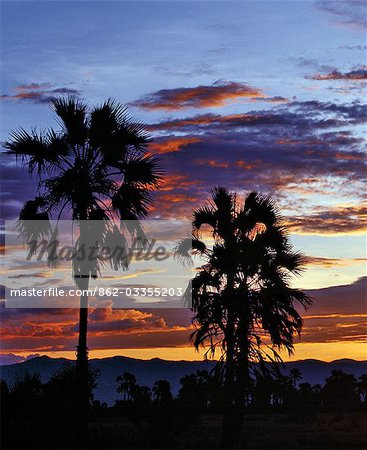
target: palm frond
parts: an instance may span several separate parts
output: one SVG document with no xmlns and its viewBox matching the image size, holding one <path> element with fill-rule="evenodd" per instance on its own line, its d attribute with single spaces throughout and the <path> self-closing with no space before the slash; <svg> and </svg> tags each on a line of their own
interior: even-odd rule
<svg viewBox="0 0 367 450">
<path fill-rule="evenodd" d="M 30 174 L 36 169 L 39 176 L 42 171 L 46 169 L 48 164 L 56 163 L 59 158 L 57 154 L 49 149 L 49 140 L 47 135 L 41 133 L 37 133 L 36 130 L 32 130 L 30 134 L 23 129 L 20 129 L 10 134 L 10 139 L 4 143 L 4 148 L 8 150 L 7 154 L 11 154 L 20 159 L 26 166 L 27 164 Z"/>
<path fill-rule="evenodd" d="M 192 254 L 191 256 L 192 246 L 192 239 L 193 238 L 189 237 L 188 238 L 184 238 L 180 240 L 177 244 L 174 249 L 174 258 L 185 266 L 192 267 L 193 263 Z"/>
<path fill-rule="evenodd" d="M 144 230 L 143 223 L 137 218 L 130 220 L 120 220 L 120 229 L 125 230 L 129 234 L 133 241 L 132 246 L 137 250 L 143 250 L 147 249 L 149 245 L 149 241 L 146 235 Z"/>
<path fill-rule="evenodd" d="M 124 181 L 127 183 L 136 183 L 143 186 L 145 185 L 158 188 L 162 179 L 163 173 L 162 162 L 161 158 L 150 155 L 132 155 L 125 158 L 124 161 L 118 164 L 118 168 L 124 176 Z"/>
<path fill-rule="evenodd" d="M 117 211 L 118 211 L 122 220 L 139 220 L 147 216 L 149 209 L 153 202 L 153 200 L 150 192 L 134 184 L 122 183 L 116 192 L 112 197 L 112 208 Z"/>
<path fill-rule="evenodd" d="M 129 116 L 126 107 L 110 99 L 103 104 L 92 111 L 90 115 L 89 137 L 91 146 L 99 151 L 102 156 L 105 163 L 113 167 L 118 167 L 124 160 L 127 156 L 142 155 L 146 153 L 147 149 L 147 145 L 151 142 L 151 138 L 148 133 L 144 124 L 133 121 Z"/>
<path fill-rule="evenodd" d="M 217 221 L 217 219 L 215 211 L 211 206 L 203 206 L 194 211 L 193 228 L 194 232 L 199 231 L 202 226 L 204 225 L 208 225 L 214 230 L 216 229 Z"/>
<path fill-rule="evenodd" d="M 270 197 L 259 194 L 256 192 L 251 192 L 247 197 L 245 201 L 244 208 L 245 213 L 252 226 L 257 222 L 262 222 L 269 228 L 274 225 L 280 220 L 280 216 L 278 210 L 277 210 L 273 201 Z"/>
<path fill-rule="evenodd" d="M 46 241 L 52 233 L 52 231 L 47 211 L 44 210 L 47 205 L 47 203 L 43 197 L 37 197 L 33 200 L 27 201 L 22 208 L 20 212 L 19 219 L 16 224 L 16 228 L 21 238 L 27 243 L 29 251 L 29 256 L 31 257 L 35 255 L 40 241 Z"/>
<path fill-rule="evenodd" d="M 192 255 L 204 255 L 207 250 L 205 244 L 194 236 L 181 239 L 177 244 L 174 249 L 174 258 L 185 266 L 192 267 L 193 263 Z"/>
<path fill-rule="evenodd" d="M 64 98 L 56 98 L 52 100 L 51 105 L 52 109 L 56 113 L 60 120 L 60 124 L 62 127 L 65 134 L 65 137 L 71 145 L 83 145 L 85 142 L 88 134 L 87 117 L 87 113 L 88 109 L 86 104 L 71 95 L 70 97 Z"/>
<path fill-rule="evenodd" d="M 70 148 L 64 136 L 57 133 L 51 128 L 46 134 L 47 144 L 47 152 L 50 159 L 51 157 L 51 161 L 60 161 L 62 157 L 67 157 L 70 153 Z"/>
<path fill-rule="evenodd" d="M 128 248 L 127 241 L 124 235 L 118 227 L 115 224 L 111 229 L 107 231 L 102 242 L 103 246 L 107 248 L 108 252 L 105 259 L 115 271 L 121 268 L 126 271 L 129 266 L 130 262 L 128 252 Z"/>
<path fill-rule="evenodd" d="M 146 153 L 148 144 L 152 142 L 152 139 L 146 128 L 146 125 L 141 122 L 135 121 L 130 118 L 131 117 L 127 117 L 120 126 L 120 131 L 121 137 L 124 137 L 126 141 L 126 145 L 133 147 L 135 151 L 141 153 Z"/>
<path fill-rule="evenodd" d="M 92 147 L 99 148 L 107 148 L 111 143 L 111 137 L 118 132 L 120 124 L 124 123 L 127 112 L 126 108 L 111 99 L 109 99 L 100 106 L 93 109 L 90 115 L 89 138 Z"/>
<path fill-rule="evenodd" d="M 58 228 L 59 227 L 55 226 L 51 233 L 48 246 L 47 249 L 47 261 L 48 267 L 53 268 L 57 268 L 60 264 L 60 259 L 58 253 L 58 249 L 59 241 L 58 237 L 59 233 Z"/>
</svg>

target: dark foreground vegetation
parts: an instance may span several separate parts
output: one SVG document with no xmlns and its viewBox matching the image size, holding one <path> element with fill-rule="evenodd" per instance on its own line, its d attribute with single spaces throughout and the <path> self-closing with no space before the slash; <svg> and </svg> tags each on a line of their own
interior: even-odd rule
<svg viewBox="0 0 367 450">
<path fill-rule="evenodd" d="M 119 398 L 114 405 L 109 407 L 93 398 L 93 391 L 98 381 L 98 373 L 90 371 L 89 378 L 90 406 L 88 413 L 88 433 L 81 440 L 78 431 L 80 420 L 78 416 L 78 386 L 75 368 L 69 368 L 55 374 L 47 383 L 41 383 L 39 376 L 26 374 L 10 383 L 1 382 L 2 408 L 2 448 L 214 448 L 220 448 L 221 431 L 225 400 L 223 396 L 225 391 L 216 372 L 199 371 L 195 374 L 185 376 L 180 380 L 181 387 L 177 397 L 173 398 L 169 383 L 165 380 L 157 380 L 153 387 L 140 386 L 132 374 L 125 372 L 116 379 L 116 393 Z M 366 448 L 365 430 L 367 425 L 367 376 L 363 375 L 357 380 L 355 376 L 334 370 L 323 386 L 302 383 L 302 374 L 296 368 L 287 376 L 257 378 L 252 385 L 239 435 L 240 448 L 277 449 L 359 449 Z"/>
</svg>

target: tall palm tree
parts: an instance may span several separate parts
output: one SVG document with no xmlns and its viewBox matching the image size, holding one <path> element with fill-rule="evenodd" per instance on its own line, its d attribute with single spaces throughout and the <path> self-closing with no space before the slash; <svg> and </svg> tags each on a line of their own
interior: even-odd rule
<svg viewBox="0 0 367 450">
<path fill-rule="evenodd" d="M 56 131 L 52 129 L 38 133 L 34 128 L 30 133 L 22 128 L 12 133 L 10 139 L 4 143 L 8 153 L 13 155 L 28 167 L 30 173 L 35 175 L 39 181 L 36 199 L 26 202 L 20 213 L 19 229 L 28 242 L 42 238 L 47 234 L 52 234 L 55 238 L 56 229 L 52 229 L 49 219 L 59 219 L 63 216 L 71 218 L 79 224 L 79 238 L 75 246 L 78 250 L 85 244 L 89 245 L 99 239 L 105 243 L 118 242 L 124 246 L 126 232 L 133 236 L 143 236 L 143 230 L 138 221 L 147 215 L 152 201 L 152 191 L 159 186 L 162 173 L 159 160 L 148 153 L 148 145 L 151 140 L 142 124 L 131 120 L 124 106 L 112 100 L 108 100 L 98 107 L 90 108 L 84 102 L 72 97 L 53 100 L 51 104 L 61 130 Z M 88 366 L 87 331 L 88 298 L 85 294 L 80 297 L 79 332 L 77 351 L 77 368 L 85 386 L 87 386 Z M 82 289 L 88 288 L 90 278 L 96 278 L 99 272 L 100 261 L 78 262 L 74 258 L 73 265 L 74 278 L 78 287 Z M 129 262 L 120 255 L 114 254 L 109 262 L 114 269 L 127 268 Z M 100 226 L 92 229 L 88 224 L 90 220 L 99 221 Z M 30 227 L 30 221 L 38 221 L 44 225 L 37 228 Z M 55 258 L 50 258 L 50 264 L 55 263 Z"/>
<path fill-rule="evenodd" d="M 212 355 L 220 348 L 224 365 L 224 380 L 228 408 L 244 406 L 249 397 L 252 371 L 259 370 L 266 371 L 269 366 L 266 361 L 281 361 L 279 350 L 284 348 L 292 354 L 294 335 L 301 333 L 302 319 L 295 307 L 297 303 L 305 307 L 311 305 L 311 300 L 301 291 L 290 286 L 290 276 L 301 272 L 302 256 L 293 251 L 277 211 L 271 199 L 253 192 L 249 194 L 242 205 L 235 194 L 220 186 L 212 190 L 209 203 L 194 211 L 192 244 L 194 252 L 206 260 L 192 281 L 192 308 L 194 312 L 193 324 L 197 327 L 192 336 L 195 347 L 209 346 L 208 352 Z M 187 258 L 187 240 L 183 240 L 177 247 L 177 254 Z M 227 417 L 222 426 L 233 429 L 234 419 Z M 212 245 L 208 245 L 209 235 L 203 235 L 203 228 L 209 228 Z M 222 442 L 226 446 L 234 446 L 235 442 Z M 227 436 L 231 431 L 223 431 Z"/>
</svg>

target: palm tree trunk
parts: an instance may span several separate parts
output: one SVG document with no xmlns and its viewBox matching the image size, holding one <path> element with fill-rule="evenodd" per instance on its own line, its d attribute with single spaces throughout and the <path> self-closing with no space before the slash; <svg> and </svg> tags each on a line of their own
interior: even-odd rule
<svg viewBox="0 0 367 450">
<path fill-rule="evenodd" d="M 78 394 L 79 399 L 78 424 L 78 446 L 86 446 L 88 439 L 88 424 L 90 405 L 89 378 L 88 352 L 87 343 L 88 315 L 88 296 L 87 291 L 89 287 L 89 262 L 84 258 L 80 263 L 77 280 L 77 286 L 82 292 L 80 297 L 79 320 L 79 332 L 77 350 L 76 370 Z M 81 220 L 79 242 L 79 248 L 88 247 L 88 236 Z"/>
<path fill-rule="evenodd" d="M 77 351 L 77 368 L 82 369 L 80 368 L 85 368 L 88 364 L 87 334 L 88 316 L 88 296 L 84 293 L 80 298 L 79 321 L 79 333 Z M 88 282 L 84 284 L 86 285 L 88 289 Z"/>
<path fill-rule="evenodd" d="M 227 349 L 227 362 L 231 363 L 226 370 L 230 369 L 230 377 L 226 378 L 227 388 L 225 385 L 226 399 L 226 404 L 223 417 L 222 436 L 222 448 L 239 448 L 241 435 L 243 427 L 245 407 L 245 402 L 249 392 L 249 383 L 250 379 L 249 370 L 249 335 L 248 337 L 250 319 L 248 301 L 243 309 L 243 304 L 234 306 L 234 311 L 229 316 L 227 331 L 231 334 L 229 339 L 231 352 L 230 356 Z M 234 351 L 237 344 L 239 352 L 235 359 Z M 235 326 L 235 316 L 238 319 L 237 330 Z M 228 355 L 231 357 L 230 361 L 228 361 Z"/>
<path fill-rule="evenodd" d="M 249 353 L 250 351 L 249 341 L 250 337 L 249 335 L 250 315 L 249 301 L 244 302 L 242 311 L 239 314 L 238 336 L 239 350 L 239 354 L 238 395 L 237 397 L 240 401 L 242 398 L 242 403 L 245 404 L 245 401 L 248 400 L 250 384 L 249 359 L 250 357 Z"/>
<path fill-rule="evenodd" d="M 88 297 L 87 292 L 89 285 L 89 276 L 90 272 L 89 267 L 89 263 L 84 255 L 82 260 L 78 262 L 79 266 L 79 270 L 77 278 L 77 286 L 82 290 L 82 294 L 80 297 L 79 322 L 79 333 L 77 351 L 77 369 L 80 376 L 88 371 L 88 360 L 87 337 L 88 304 Z M 88 232 L 86 232 L 86 223 L 87 215 L 85 211 L 81 213 L 80 231 L 78 252 L 88 248 Z"/>
<path fill-rule="evenodd" d="M 225 395 L 224 402 L 224 407 L 222 423 L 222 428 L 221 447 L 225 449 L 234 448 L 238 447 L 238 430 L 236 430 L 236 421 L 237 417 L 235 405 L 235 396 L 236 398 L 235 386 L 235 313 L 231 304 L 234 301 L 232 297 L 234 289 L 234 278 L 232 275 L 228 275 L 227 286 L 229 302 L 228 306 L 228 314 L 225 334 L 226 342 L 226 353 L 225 370 L 224 391 Z"/>
<path fill-rule="evenodd" d="M 84 293 L 80 298 L 79 321 L 79 333 L 77 351 L 76 371 L 79 402 L 77 415 L 78 417 L 78 427 L 76 441 L 78 447 L 83 447 L 87 446 L 88 438 L 88 425 L 90 401 L 89 384 L 89 369 L 88 360 L 87 337 L 88 302 L 88 296 Z M 83 286 L 83 289 L 87 289 L 90 281 L 86 278 L 79 284 Z"/>
<path fill-rule="evenodd" d="M 224 406 L 222 424 L 221 449 L 233 449 L 238 446 L 236 430 L 235 429 L 236 418 L 235 397 L 235 373 L 234 366 L 235 362 L 234 357 L 234 314 L 229 313 L 226 330 L 227 336 L 226 338 L 227 346 L 225 368 L 224 393 Z"/>
<path fill-rule="evenodd" d="M 250 312 L 248 299 L 243 305 L 243 309 L 239 312 L 238 335 L 239 354 L 237 379 L 236 386 L 236 396 L 237 426 L 238 431 L 237 442 L 239 442 L 241 431 L 245 428 L 244 436 L 245 442 L 242 443 L 246 449 L 248 442 L 247 443 L 248 430 L 246 430 L 246 424 L 244 420 L 246 405 L 249 397 L 250 389 L 250 379 L 249 360 L 250 356 L 249 337 Z"/>
</svg>

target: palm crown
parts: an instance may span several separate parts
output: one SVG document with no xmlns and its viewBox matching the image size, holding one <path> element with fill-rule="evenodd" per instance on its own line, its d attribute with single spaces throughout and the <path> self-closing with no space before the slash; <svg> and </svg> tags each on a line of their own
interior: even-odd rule
<svg viewBox="0 0 367 450">
<path fill-rule="evenodd" d="M 100 106 L 89 109 L 85 103 L 74 98 L 52 100 L 52 108 L 62 129 L 58 132 L 52 129 L 38 134 L 35 129 L 29 133 L 23 129 L 13 132 L 9 141 L 5 142 L 5 148 L 23 162 L 33 174 L 35 171 L 39 181 L 37 197 L 25 203 L 20 213 L 19 229 L 28 242 L 37 239 L 52 231 L 48 221 L 51 217 L 59 219 L 63 213 L 75 220 L 98 220 L 103 225 L 93 229 L 92 235 L 103 243 L 125 243 L 125 239 L 119 228 L 124 228 L 128 233 L 142 237 L 143 233 L 139 220 L 147 215 L 152 201 L 152 191 L 159 186 L 162 172 L 159 159 L 149 154 L 147 148 L 150 140 L 142 124 L 132 121 L 128 116 L 125 107 L 109 99 Z M 110 262 L 113 268 L 127 267 L 127 261 L 122 258 L 118 260 L 112 258 Z M 94 266 L 88 268 L 88 275 L 96 278 L 100 264 L 96 260 Z M 123 227 L 114 226 L 116 217 L 122 220 Z M 76 279 L 81 268 L 74 265 L 74 272 Z M 55 259 L 49 258 L 49 264 L 56 264 Z M 84 234 L 86 241 L 88 232 L 85 226 Z M 95 231 L 99 231 L 99 236 L 94 236 Z"/>
<path fill-rule="evenodd" d="M 39 180 L 38 196 L 35 200 L 27 202 L 21 213 L 21 218 L 25 220 L 44 219 L 54 212 L 59 214 L 65 209 L 71 210 L 72 218 L 80 220 L 94 219 L 99 220 L 118 216 L 127 220 L 137 220 L 146 216 L 152 200 L 151 191 L 159 185 L 161 171 L 158 158 L 148 154 L 147 149 L 150 139 L 146 133 L 142 124 L 130 120 L 124 107 L 110 99 L 101 105 L 90 110 L 84 102 L 72 98 L 52 100 L 52 106 L 62 130 L 58 132 L 52 129 L 39 133 L 34 130 L 29 133 L 23 129 L 13 132 L 9 141 L 5 142 L 5 148 L 27 165 L 31 173 L 36 172 Z"/>
</svg>

